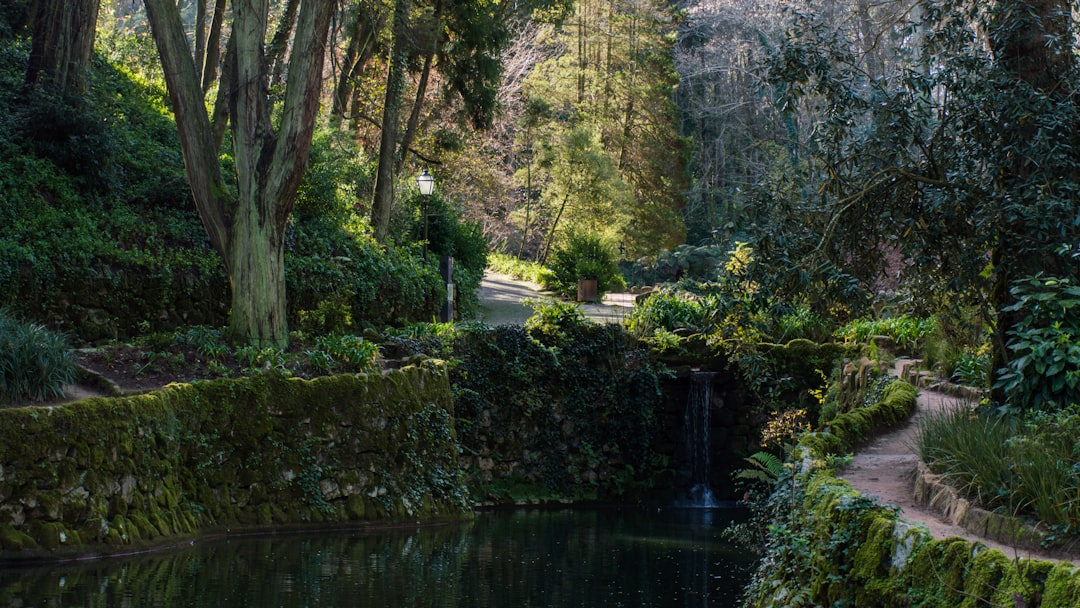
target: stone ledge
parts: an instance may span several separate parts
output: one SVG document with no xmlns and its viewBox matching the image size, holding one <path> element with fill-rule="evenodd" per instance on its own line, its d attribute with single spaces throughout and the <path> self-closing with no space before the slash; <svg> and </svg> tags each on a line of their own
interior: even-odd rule
<svg viewBox="0 0 1080 608">
<path fill-rule="evenodd" d="M 959 494 L 956 489 L 946 484 L 942 475 L 934 474 L 923 462 L 919 462 L 914 478 L 913 497 L 916 502 L 939 514 L 952 524 L 963 528 L 968 532 L 979 537 L 992 540 L 1025 551 L 1040 552 L 1065 559 L 1075 556 L 1074 546 L 1070 545 L 1060 547 L 1043 545 L 1047 535 L 1036 527 L 1019 518 L 985 510 Z"/>
</svg>

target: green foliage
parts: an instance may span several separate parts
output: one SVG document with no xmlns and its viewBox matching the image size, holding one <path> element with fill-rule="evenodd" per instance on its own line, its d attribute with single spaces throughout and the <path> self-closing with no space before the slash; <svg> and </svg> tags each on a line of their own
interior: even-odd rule
<svg viewBox="0 0 1080 608">
<path fill-rule="evenodd" d="M 565 498 L 595 498 L 616 495 L 631 495 L 650 487 L 661 464 L 651 450 L 661 429 L 657 417 L 660 405 L 659 373 L 646 352 L 638 347 L 620 327 L 573 323 L 550 327 L 559 334 L 553 336 L 511 325 L 462 327 L 453 347 L 459 362 L 452 369 L 458 435 L 465 453 L 478 457 L 469 468 L 470 484 L 479 496 L 488 496 L 486 484 L 524 477 Z"/>
<path fill-rule="evenodd" d="M 771 483 L 775 483 L 783 474 L 785 470 L 784 464 L 782 460 L 773 453 L 759 451 L 744 459 L 752 468 L 744 469 L 736 474 L 736 478 Z"/>
<path fill-rule="evenodd" d="M 947 477 L 951 485 L 990 509 L 1000 509 L 1009 515 L 1030 515 L 1061 533 L 1077 534 L 1080 520 L 1080 498 L 1075 491 L 1080 485 L 1080 409 L 1074 406 L 1054 412 L 1033 412 L 1022 418 L 998 415 L 986 412 L 977 413 L 966 407 L 955 406 L 937 415 L 920 420 L 917 444 L 920 456 L 932 470 Z"/>
<path fill-rule="evenodd" d="M 1080 292 L 1080 288 L 1068 279 L 1037 275 L 1015 282 L 1011 291 L 1016 303 L 1003 310 L 1017 315 L 1016 323 L 1007 332 L 1009 356 L 1007 367 L 1000 372 L 996 385 L 1004 389 L 1009 407 L 1025 410 L 1041 410 L 1052 411 L 1080 403 Z"/>
<path fill-rule="evenodd" d="M 1071 93 L 1078 84 L 1068 12 L 1051 3 L 936 0 L 917 12 L 897 13 L 883 20 L 877 41 L 896 41 L 891 53 L 863 53 L 858 43 L 868 35 L 856 14 L 818 1 L 792 13 L 784 37 L 773 46 L 765 70 L 775 107 L 788 127 L 791 170 L 776 175 L 760 193 L 760 208 L 745 224 L 756 224 L 755 243 L 794 284 L 826 264 L 845 270 L 865 293 L 893 280 L 898 270 L 920 314 L 935 314 L 957 307 L 979 310 L 1000 334 L 993 342 L 995 367 L 1011 359 L 1003 350 L 1015 319 L 1026 314 L 1012 308 L 1015 279 L 1039 274 L 1076 279 L 1076 261 L 1056 254 L 1062 242 L 1072 249 L 1080 239 L 1076 212 L 1080 180 L 1075 164 L 1080 105 Z M 1035 367 L 1028 365 L 994 388 L 1014 390 L 1024 405 L 1070 387 L 1066 375 L 1044 382 Z M 1055 364 L 1052 356 L 1036 355 L 1049 371 Z"/>
<path fill-rule="evenodd" d="M 687 189 L 686 158 L 687 142 L 678 136 L 676 110 L 672 101 L 678 81 L 671 60 L 678 17 L 669 5 L 618 3 L 604 10 L 590 2 L 581 2 L 569 9 L 578 14 L 555 26 L 543 44 L 551 46 L 521 85 L 526 99 L 543 99 L 546 112 L 524 111 L 519 130 L 530 152 L 532 186 L 542 191 L 539 202 L 531 208 L 539 226 L 568 227 L 602 234 L 607 238 L 624 244 L 631 255 L 640 256 L 675 246 L 685 240 L 684 194 Z M 578 56 L 585 49 L 608 48 L 604 62 Z M 550 228 L 541 240 L 540 255 L 546 258 L 554 233 Z M 518 170 L 518 181 L 524 186 L 526 170 Z M 582 29 L 569 25 L 588 21 L 592 25 Z"/>
<path fill-rule="evenodd" d="M 663 250 L 654 258 L 648 257 L 639 259 L 628 266 L 623 272 L 628 284 L 632 286 L 650 286 L 677 282 L 681 280 L 706 281 L 713 281 L 718 278 L 721 268 L 726 258 L 721 248 L 715 245 L 697 246 L 682 244 L 671 250 Z"/>
<path fill-rule="evenodd" d="M 488 267 L 495 271 L 515 278 L 539 284 L 543 282 L 543 277 L 545 273 L 549 272 L 544 266 L 538 263 L 526 260 L 522 260 L 509 255 L 498 253 L 488 253 Z"/>
<path fill-rule="evenodd" d="M 390 243 L 380 246 L 363 226 L 341 225 L 321 216 L 297 219 L 286 233 L 286 273 L 287 303 L 291 319 L 305 317 L 298 325 L 306 331 L 318 328 L 340 332 L 346 329 L 345 322 L 347 314 L 352 329 L 367 327 L 377 329 L 387 325 L 401 325 L 432 318 L 444 289 L 437 267 L 425 262 L 418 251 Z"/>
<path fill-rule="evenodd" d="M 535 311 L 525 322 L 525 329 L 532 333 L 537 333 L 552 338 L 557 338 L 591 323 L 587 318 L 577 303 L 567 302 L 548 298 L 539 300 L 527 299 L 522 303 Z"/>
<path fill-rule="evenodd" d="M 358 336 L 346 334 L 330 334 L 316 339 L 314 348 L 305 353 L 314 366 L 328 374 L 341 373 L 371 373 L 380 369 L 376 359 L 379 353 L 378 345 L 367 341 Z"/>
<path fill-rule="evenodd" d="M 641 339 L 647 339 L 660 330 L 672 331 L 688 329 L 692 331 L 699 331 L 703 329 L 704 315 L 703 306 L 699 300 L 683 297 L 667 292 L 654 292 L 636 305 L 626 319 L 625 323 L 629 331 L 635 336 Z"/>
<path fill-rule="evenodd" d="M 39 324 L 22 320 L 10 312 L 0 308 L 0 403 L 16 403 L 33 400 L 41 400 L 64 396 L 64 385 L 74 382 L 76 369 L 70 348 L 65 337 Z"/>
<path fill-rule="evenodd" d="M 932 318 L 917 318 L 906 314 L 882 319 L 863 319 L 851 321 L 835 331 L 835 336 L 843 340 L 847 343 L 867 343 L 875 336 L 885 336 L 890 338 L 904 353 L 913 354 L 919 353 L 927 338 L 938 331 L 936 319 Z"/>
<path fill-rule="evenodd" d="M 989 388 L 990 382 L 991 360 L 988 348 L 975 351 L 968 349 L 962 352 L 952 363 L 950 377 L 960 385 L 981 388 Z"/>
<path fill-rule="evenodd" d="M 356 154 L 355 144 L 346 131 L 324 128 L 316 129 L 312 142 L 308 169 L 305 173 L 296 196 L 294 212 L 299 218 L 316 217 L 331 218 L 341 223 L 349 221 L 349 214 L 357 200 L 368 197 L 373 187 L 375 164 Z"/>
<path fill-rule="evenodd" d="M 463 219 L 461 210 L 436 193 L 429 196 L 415 194 L 395 208 L 391 231 L 395 237 L 403 241 L 424 242 L 426 234 L 426 244 L 422 245 L 425 255 L 429 256 L 429 264 L 436 265 L 442 255 L 454 257 L 454 283 L 457 289 L 457 311 L 459 319 L 472 319 L 479 311 L 478 290 L 487 261 L 487 242 L 479 222 Z"/>
<path fill-rule="evenodd" d="M 598 297 L 612 290 L 626 286 L 619 273 L 613 252 L 600 236 L 593 234 L 572 233 L 554 252 L 547 265 L 552 274 L 542 277 L 544 286 L 564 296 L 573 298 L 577 292 L 577 284 L 579 280 L 588 279 L 596 280 L 598 285 Z"/>
</svg>

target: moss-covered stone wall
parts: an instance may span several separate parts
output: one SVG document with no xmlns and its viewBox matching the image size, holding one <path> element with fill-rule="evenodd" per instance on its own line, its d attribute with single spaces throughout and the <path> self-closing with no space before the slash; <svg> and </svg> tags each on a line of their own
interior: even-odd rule
<svg viewBox="0 0 1080 608">
<path fill-rule="evenodd" d="M 922 528 L 902 520 L 896 509 L 857 492 L 827 464 L 829 455 L 846 453 L 855 445 L 908 417 L 915 407 L 915 390 L 899 381 L 890 386 L 879 404 L 840 415 L 824 431 L 806 435 L 795 452 L 795 475 L 779 484 L 773 497 L 774 515 L 766 553 L 747 595 L 748 607 L 830 606 L 921 607 L 1036 606 L 1043 608 L 1080 607 L 1080 570 L 1073 564 L 1015 558 L 959 538 L 935 540 Z"/>
<path fill-rule="evenodd" d="M 460 479 L 449 381 L 441 364 L 430 362 L 379 376 L 345 375 L 308 381 L 272 375 L 169 386 L 160 391 L 122 398 L 93 398 L 55 407 L 31 407 L 0 410 L 0 559 L 54 558 L 74 554 L 120 552 L 210 533 L 254 527 L 284 527 L 316 523 L 340 523 L 463 517 L 469 509 L 467 493 Z"/>
</svg>

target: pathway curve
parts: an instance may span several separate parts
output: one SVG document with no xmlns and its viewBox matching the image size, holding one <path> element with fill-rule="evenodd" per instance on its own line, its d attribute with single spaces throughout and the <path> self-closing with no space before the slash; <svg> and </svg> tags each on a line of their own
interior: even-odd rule
<svg viewBox="0 0 1080 608">
<path fill-rule="evenodd" d="M 510 324 L 523 324 L 533 313 L 532 309 L 521 303 L 527 299 L 555 298 L 554 294 L 533 283 L 489 270 L 485 270 L 479 292 L 480 308 L 478 319 L 489 325 Z M 621 293 L 604 295 L 601 303 L 593 304 L 581 304 L 581 309 L 590 320 L 600 323 L 620 323 L 634 306 L 634 295 Z"/>
<path fill-rule="evenodd" d="M 943 514 L 915 499 L 916 476 L 920 460 L 915 451 L 915 436 L 921 418 L 953 405 L 959 398 L 932 390 L 918 389 L 917 410 L 902 427 L 880 436 L 861 448 L 854 454 L 851 462 L 840 474 L 856 491 L 879 498 L 881 503 L 896 505 L 901 508 L 901 516 L 904 520 L 926 526 L 935 538 L 961 537 L 1002 551 L 1006 556 L 1061 560 L 1048 553 L 1015 547 L 974 534 L 954 523 Z M 894 372 L 899 377 L 906 360 L 900 360 Z"/>
</svg>

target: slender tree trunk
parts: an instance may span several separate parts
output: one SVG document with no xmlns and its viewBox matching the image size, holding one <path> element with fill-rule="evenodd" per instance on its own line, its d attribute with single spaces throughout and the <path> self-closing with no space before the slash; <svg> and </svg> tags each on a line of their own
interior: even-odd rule
<svg viewBox="0 0 1080 608">
<path fill-rule="evenodd" d="M 207 45 L 206 35 L 207 0 L 197 0 L 196 5 L 196 13 L 193 33 L 195 45 L 194 57 L 195 65 L 200 67 L 205 65 L 206 55 L 206 43 Z"/>
<path fill-rule="evenodd" d="M 286 6 L 274 36 L 268 49 L 267 63 L 271 66 L 271 76 L 270 83 L 272 87 L 280 82 L 283 74 L 285 63 L 285 53 L 294 28 L 299 0 L 287 0 Z"/>
<path fill-rule="evenodd" d="M 383 242 L 387 238 L 394 195 L 394 179 L 395 153 L 397 149 L 398 127 L 401 105 L 404 93 L 404 82 L 408 56 L 406 45 L 409 12 L 411 8 L 410 0 L 396 0 L 393 18 L 393 39 L 383 113 L 379 155 L 371 218 L 377 240 Z"/>
<path fill-rule="evenodd" d="M 204 92 L 209 90 L 217 78 L 220 55 L 221 39 L 224 16 L 226 11 L 226 0 L 217 0 L 212 18 L 209 36 L 207 37 L 205 60 L 200 64 L 202 88 Z"/>
<path fill-rule="evenodd" d="M 546 243 L 542 249 L 543 253 L 538 261 L 542 264 L 545 263 L 551 251 L 557 227 L 560 221 L 564 211 L 568 203 L 570 196 L 568 191 L 565 195 L 558 212 L 548 232 Z"/>
<path fill-rule="evenodd" d="M 400 147 L 400 155 L 396 164 L 396 171 L 400 172 L 404 166 L 418 126 L 420 113 L 425 98 L 434 56 L 436 55 L 441 39 L 441 22 L 443 7 L 443 0 L 436 0 L 434 8 L 432 21 L 431 46 L 424 59 L 424 63 L 419 80 L 415 97 Z"/>
<path fill-rule="evenodd" d="M 335 87 L 332 101 L 331 116 L 338 124 L 345 115 L 347 104 L 352 87 L 353 69 L 359 58 L 362 39 L 363 20 L 361 19 L 359 5 L 354 5 L 352 14 L 351 31 L 349 41 Z"/>
<path fill-rule="evenodd" d="M 89 69 L 93 51 L 100 0 L 38 0 L 31 6 L 30 19 L 32 33 L 31 50 L 25 81 L 28 87 L 41 84 L 68 92 L 81 91 L 86 87 L 85 72 Z"/>
</svg>

